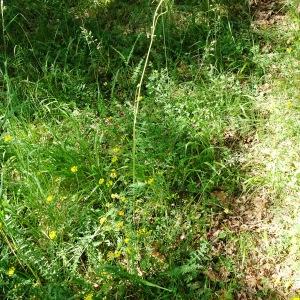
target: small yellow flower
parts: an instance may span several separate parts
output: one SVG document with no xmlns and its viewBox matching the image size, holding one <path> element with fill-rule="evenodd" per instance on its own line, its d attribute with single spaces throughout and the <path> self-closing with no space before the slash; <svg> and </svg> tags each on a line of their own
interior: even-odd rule
<svg viewBox="0 0 300 300">
<path fill-rule="evenodd" d="M 128 244 L 130 240 L 129 238 L 125 238 L 124 241 L 125 244 Z"/>
<path fill-rule="evenodd" d="M 114 252 L 110 251 L 107 253 L 107 259 L 109 260 L 113 260 L 114 258 Z"/>
<path fill-rule="evenodd" d="M 8 143 L 12 141 L 13 139 L 13 137 L 9 134 L 7 134 L 3 136 L 3 138 L 4 142 Z"/>
<path fill-rule="evenodd" d="M 117 156 L 113 156 L 111 160 L 112 163 L 116 163 L 118 161 L 118 157 Z"/>
<path fill-rule="evenodd" d="M 287 100 L 286 106 L 289 110 L 290 109 L 293 107 L 293 103 L 290 99 L 288 102 Z"/>
<path fill-rule="evenodd" d="M 127 202 L 127 198 L 124 196 L 120 196 L 119 200 L 122 202 Z"/>
<path fill-rule="evenodd" d="M 57 178 L 56 176 L 54 180 L 57 184 L 58 183 L 60 182 L 62 178 L 59 176 Z"/>
<path fill-rule="evenodd" d="M 107 218 L 105 217 L 101 217 L 99 220 L 100 225 L 102 225 L 106 222 Z"/>
<path fill-rule="evenodd" d="M 292 51 L 292 47 L 291 49 L 290 47 L 286 49 L 287 53 L 291 53 Z"/>
<path fill-rule="evenodd" d="M 57 237 L 57 232 L 54 230 L 53 230 L 49 232 L 49 237 L 51 240 L 55 240 Z"/>
<path fill-rule="evenodd" d="M 113 181 L 111 180 L 109 180 L 106 185 L 108 186 L 106 187 L 111 187 L 113 185 Z"/>
<path fill-rule="evenodd" d="M 114 147 L 112 150 L 112 152 L 116 155 L 120 154 L 121 150 L 121 148 L 119 147 Z"/>
<path fill-rule="evenodd" d="M 54 199 L 53 195 L 48 195 L 46 199 L 46 201 L 49 205 L 53 200 Z"/>
<path fill-rule="evenodd" d="M 71 167 L 70 170 L 72 173 L 77 173 L 78 171 L 78 166 L 75 166 L 75 165 Z"/>
<path fill-rule="evenodd" d="M 84 300 L 92 300 L 93 298 L 93 293 L 91 293 L 87 294 L 84 298 Z"/>
<path fill-rule="evenodd" d="M 123 228 L 124 224 L 124 222 L 122 221 L 120 221 L 116 223 L 116 229 L 121 230 Z"/>
<path fill-rule="evenodd" d="M 111 117 L 107 117 L 105 120 L 105 122 L 107 125 L 111 125 L 113 120 L 113 117 L 109 116 Z"/>
<path fill-rule="evenodd" d="M 10 278 L 11 277 L 15 274 L 15 267 L 10 267 L 7 272 L 7 274 Z"/>
<path fill-rule="evenodd" d="M 149 178 L 146 182 L 148 185 L 152 185 L 154 182 L 154 178 Z"/>
<path fill-rule="evenodd" d="M 139 229 L 138 232 L 137 232 L 139 236 L 142 236 L 147 234 L 147 229 L 143 227 L 144 228 Z"/>
<path fill-rule="evenodd" d="M 117 177 L 117 173 L 115 169 L 112 169 L 110 175 L 111 178 L 116 178 Z"/>
<path fill-rule="evenodd" d="M 115 194 L 111 194 L 111 198 L 114 199 L 119 199 L 120 197 L 118 194 L 114 193 Z"/>
<path fill-rule="evenodd" d="M 99 184 L 100 185 L 101 185 L 106 181 L 102 178 L 100 178 L 98 182 Z"/>
<path fill-rule="evenodd" d="M 122 217 L 126 214 L 125 213 L 123 210 L 119 210 L 121 211 L 118 211 L 118 215 Z"/>
<path fill-rule="evenodd" d="M 121 251 L 116 251 L 115 250 L 114 255 L 115 258 L 119 258 L 121 255 Z"/>
</svg>

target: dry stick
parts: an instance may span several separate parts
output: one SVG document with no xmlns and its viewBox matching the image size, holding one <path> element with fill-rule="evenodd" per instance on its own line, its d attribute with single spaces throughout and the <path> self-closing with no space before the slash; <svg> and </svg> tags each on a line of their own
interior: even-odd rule
<svg viewBox="0 0 300 300">
<path fill-rule="evenodd" d="M 139 105 L 141 98 L 141 90 L 145 75 L 146 68 L 147 68 L 151 51 L 155 36 L 155 33 L 156 27 L 159 17 L 163 15 L 166 11 L 162 13 L 158 13 L 160 8 L 165 0 L 160 0 L 156 8 L 153 18 L 151 30 L 150 42 L 147 53 L 143 69 L 140 80 L 137 86 L 137 89 L 135 94 L 134 107 L 133 133 L 132 159 L 132 163 L 133 183 L 134 185 L 136 181 L 136 126 L 138 113 L 139 109 Z"/>
</svg>

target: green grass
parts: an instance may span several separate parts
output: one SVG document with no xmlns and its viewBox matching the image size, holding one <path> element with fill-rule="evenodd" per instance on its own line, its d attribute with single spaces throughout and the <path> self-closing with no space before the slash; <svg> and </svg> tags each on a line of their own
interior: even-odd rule
<svg viewBox="0 0 300 300">
<path fill-rule="evenodd" d="M 70 1 L 24 1 L 23 6 L 16 0 L 12 0 L 3 12 L 4 29 L 0 49 L 1 174 L 0 197 L 0 299 L 234 299 L 244 288 L 241 267 L 245 266 L 255 244 L 251 233 L 240 234 L 218 224 L 216 219 L 225 220 L 235 209 L 234 199 L 254 189 L 260 188 L 258 182 L 279 192 L 282 172 L 273 179 L 271 174 L 260 174 L 266 168 L 251 162 L 257 169 L 254 177 L 244 165 L 244 142 L 259 132 L 266 120 L 254 101 L 258 87 L 269 73 L 271 62 L 260 48 L 260 39 L 270 39 L 280 55 L 289 59 L 282 47 L 287 37 L 280 41 L 273 40 L 272 33 L 263 34 L 252 29 L 250 8 L 247 1 L 165 1 L 167 13 L 159 20 L 144 83 L 137 123 L 135 181 L 132 172 L 132 136 L 134 96 L 149 42 L 148 36 L 154 5 L 149 1 L 107 1 L 75 4 Z M 296 125 L 289 123 L 292 127 L 284 132 L 298 134 Z M 219 191 L 226 194 L 226 200 L 217 195 Z M 235 248 L 233 256 L 225 249 Z M 279 120 L 274 113 L 270 119 Z M 273 294 L 266 288 L 265 295 Z"/>
</svg>

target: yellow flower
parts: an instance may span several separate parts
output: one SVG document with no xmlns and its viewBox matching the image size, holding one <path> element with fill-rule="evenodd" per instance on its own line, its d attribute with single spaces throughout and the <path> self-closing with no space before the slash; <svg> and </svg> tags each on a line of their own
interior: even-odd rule
<svg viewBox="0 0 300 300">
<path fill-rule="evenodd" d="M 285 50 L 289 53 L 293 52 L 292 51 L 292 47 L 291 49 L 290 47 Z"/>
<path fill-rule="evenodd" d="M 54 199 L 53 195 L 49 195 L 46 199 L 46 201 L 49 205 L 53 200 Z"/>
<path fill-rule="evenodd" d="M 120 196 L 119 200 L 122 202 L 126 202 L 127 200 L 128 199 L 124 196 Z"/>
<path fill-rule="evenodd" d="M 107 259 L 109 260 L 113 260 L 114 258 L 114 252 L 110 251 L 107 253 Z"/>
<path fill-rule="evenodd" d="M 75 165 L 71 167 L 70 170 L 72 173 L 77 173 L 78 171 L 78 166 L 75 166 Z"/>
<path fill-rule="evenodd" d="M 286 106 L 289 110 L 290 109 L 293 107 L 293 103 L 290 99 L 286 104 Z"/>
<path fill-rule="evenodd" d="M 3 138 L 4 142 L 8 143 L 12 141 L 13 139 L 13 137 L 9 134 L 7 134 L 3 136 Z"/>
<path fill-rule="evenodd" d="M 113 117 L 109 116 L 111 117 L 107 117 L 105 120 L 105 122 L 107 125 L 111 125 L 113 120 Z"/>
<path fill-rule="evenodd" d="M 98 182 L 99 184 L 100 185 L 101 185 L 106 181 L 102 178 L 100 178 Z"/>
<path fill-rule="evenodd" d="M 93 293 L 91 293 L 87 294 L 84 298 L 84 300 L 92 300 L 93 298 Z"/>
<path fill-rule="evenodd" d="M 114 147 L 112 150 L 112 152 L 116 155 L 120 153 L 121 152 L 121 148 L 119 147 Z"/>
<path fill-rule="evenodd" d="M 149 178 L 146 182 L 148 185 L 152 185 L 154 182 L 154 178 Z"/>
<path fill-rule="evenodd" d="M 115 250 L 114 255 L 115 258 L 119 258 L 121 255 L 121 251 L 116 251 Z"/>
<path fill-rule="evenodd" d="M 112 163 L 116 163 L 118 161 L 118 157 L 117 156 L 113 156 L 111 160 Z"/>
<path fill-rule="evenodd" d="M 124 211 L 120 210 L 118 213 L 118 215 L 123 217 L 125 215 Z"/>
<path fill-rule="evenodd" d="M 130 240 L 129 238 L 125 238 L 124 241 L 125 244 L 128 244 Z"/>
<path fill-rule="evenodd" d="M 54 180 L 56 183 L 61 181 L 61 177 L 59 176 L 57 177 L 55 177 Z"/>
<path fill-rule="evenodd" d="M 139 236 L 142 236 L 147 234 L 147 229 L 143 227 L 144 228 L 139 229 L 138 232 L 137 232 Z"/>
<path fill-rule="evenodd" d="M 113 185 L 113 181 L 111 180 L 109 180 L 106 185 L 108 186 L 106 187 L 111 187 Z"/>
<path fill-rule="evenodd" d="M 106 222 L 107 218 L 105 217 L 101 217 L 99 220 L 100 225 L 102 225 Z"/>
<path fill-rule="evenodd" d="M 7 272 L 7 274 L 10 278 L 11 277 L 14 275 L 15 271 L 15 267 L 10 267 Z"/>
<path fill-rule="evenodd" d="M 57 238 L 57 232 L 54 230 L 53 230 L 49 232 L 49 237 L 52 241 L 53 240 Z"/>
<path fill-rule="evenodd" d="M 116 178 L 117 177 L 117 173 L 115 169 L 112 169 L 110 175 L 111 178 Z"/>
<path fill-rule="evenodd" d="M 111 198 L 114 199 L 118 199 L 121 197 L 119 195 L 115 193 L 116 194 L 111 194 Z"/>
<path fill-rule="evenodd" d="M 124 224 L 124 222 L 122 221 L 120 221 L 116 223 L 116 229 L 121 230 L 123 228 Z"/>
</svg>

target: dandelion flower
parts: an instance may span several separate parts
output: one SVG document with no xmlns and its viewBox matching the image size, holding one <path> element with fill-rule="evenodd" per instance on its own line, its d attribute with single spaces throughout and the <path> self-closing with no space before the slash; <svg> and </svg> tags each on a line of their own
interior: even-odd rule
<svg viewBox="0 0 300 300">
<path fill-rule="evenodd" d="M 78 171 L 78 166 L 75 166 L 75 165 L 71 167 L 70 170 L 72 173 L 77 173 Z"/>
<path fill-rule="evenodd" d="M 113 156 L 111 160 L 112 163 L 116 163 L 118 161 L 118 157 L 117 156 Z"/>
<path fill-rule="evenodd" d="M 117 177 L 117 173 L 115 169 L 112 169 L 110 175 L 111 178 L 116 178 Z"/>
<path fill-rule="evenodd" d="M 54 230 L 53 230 L 49 232 L 49 237 L 51 240 L 55 240 L 57 237 L 57 232 Z"/>
<path fill-rule="evenodd" d="M 123 210 L 119 210 L 121 211 L 118 211 L 118 215 L 122 217 L 126 214 L 125 213 Z"/>
<path fill-rule="evenodd" d="M 15 266 L 14 268 L 13 266 L 9 268 L 7 272 L 7 274 L 10 278 L 11 277 L 15 274 Z"/>
<path fill-rule="evenodd" d="M 47 195 L 46 201 L 49 205 L 53 200 L 54 199 L 53 195 L 49 195 L 48 197 Z"/>
<path fill-rule="evenodd" d="M 106 181 L 102 178 L 100 178 L 98 182 L 99 184 L 100 185 L 101 185 Z"/>
<path fill-rule="evenodd" d="M 3 136 L 3 138 L 4 142 L 8 143 L 12 141 L 13 139 L 13 137 L 9 134 L 7 134 Z"/>
</svg>

